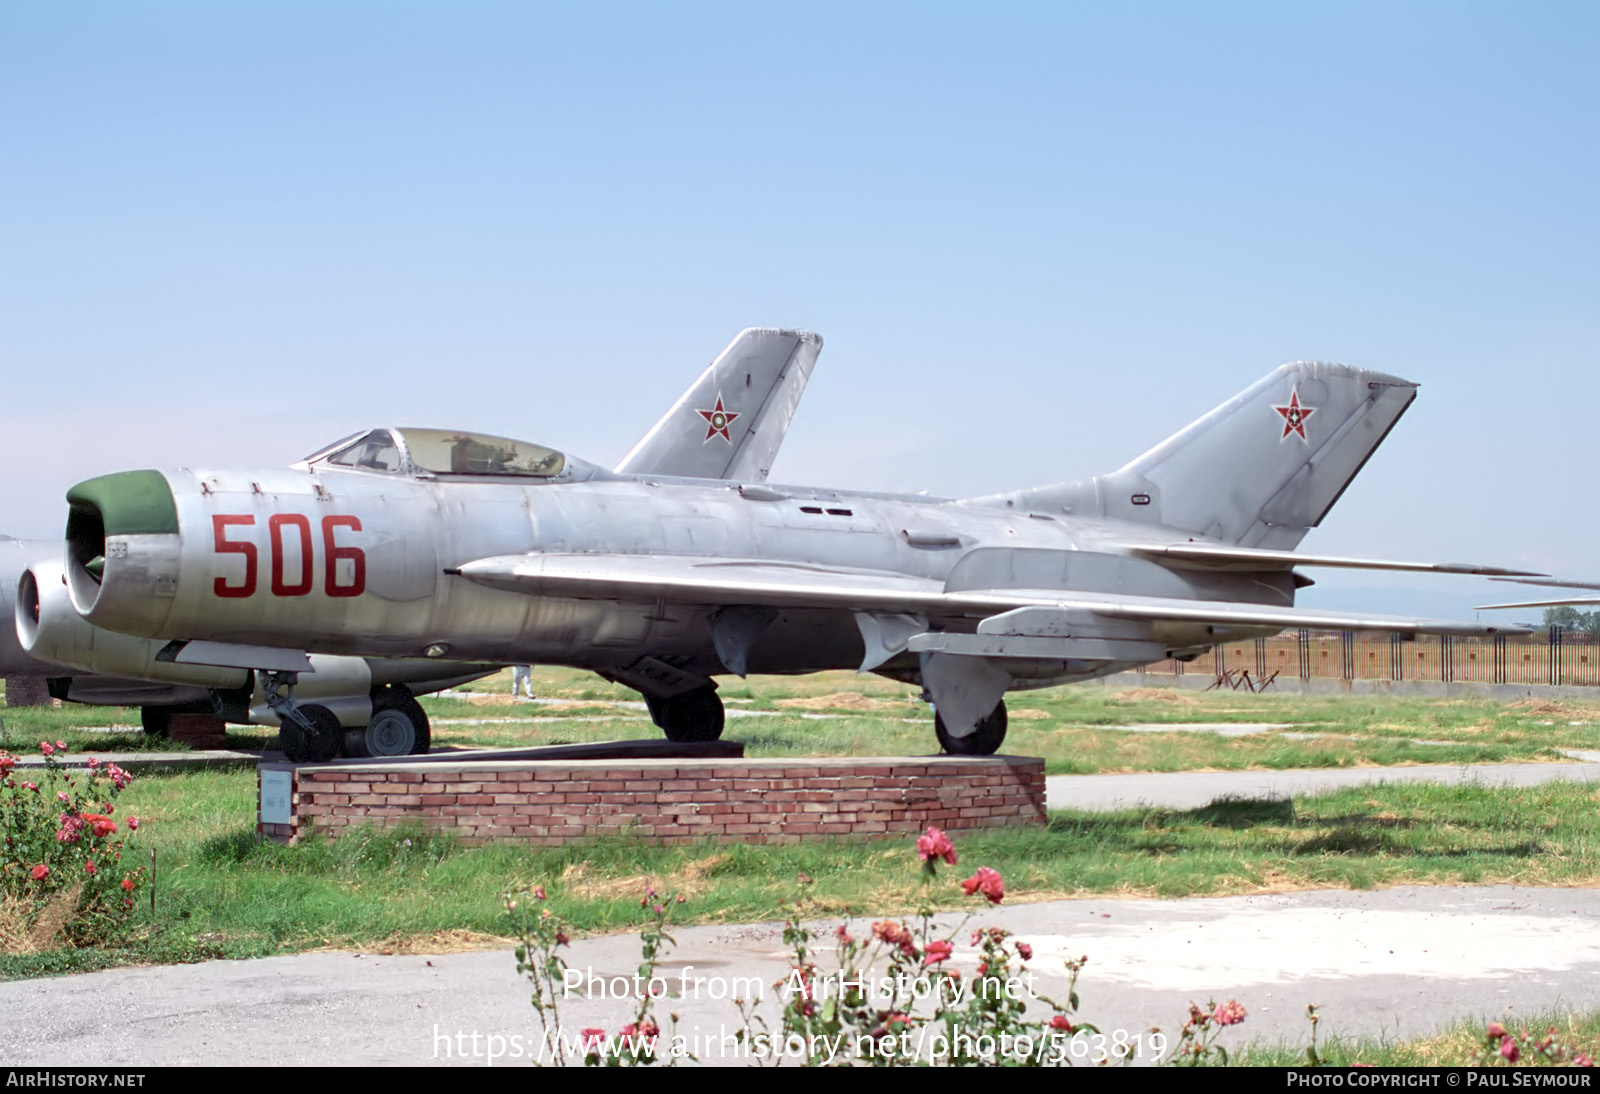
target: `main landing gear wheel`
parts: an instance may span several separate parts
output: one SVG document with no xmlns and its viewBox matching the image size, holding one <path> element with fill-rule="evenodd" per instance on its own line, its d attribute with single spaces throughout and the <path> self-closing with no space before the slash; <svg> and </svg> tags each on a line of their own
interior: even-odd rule
<svg viewBox="0 0 1600 1094">
<path fill-rule="evenodd" d="M 285 716 L 280 727 L 279 741 L 287 759 L 292 763 L 326 762 L 338 755 L 343 739 L 343 729 L 332 711 L 322 705 L 306 704 L 295 709 L 311 726 L 310 733 L 292 718 Z"/>
<path fill-rule="evenodd" d="M 949 734 L 942 719 L 935 713 L 935 728 L 938 739 L 944 752 L 951 755 L 991 755 L 998 751 L 1006 735 L 1008 722 L 1005 704 L 1002 700 L 987 717 L 981 721 L 972 733 L 963 737 L 956 737 Z"/>
<path fill-rule="evenodd" d="M 344 753 L 351 757 L 377 757 L 427 753 L 431 745 L 431 729 L 427 714 L 415 699 L 404 690 L 390 689 L 374 697 L 372 718 L 365 727 L 344 730 Z"/>
<path fill-rule="evenodd" d="M 725 723 L 724 708 L 714 686 L 708 685 L 672 697 L 663 699 L 646 696 L 646 702 L 652 719 L 669 740 L 681 742 L 710 741 L 720 739 Z"/>
</svg>

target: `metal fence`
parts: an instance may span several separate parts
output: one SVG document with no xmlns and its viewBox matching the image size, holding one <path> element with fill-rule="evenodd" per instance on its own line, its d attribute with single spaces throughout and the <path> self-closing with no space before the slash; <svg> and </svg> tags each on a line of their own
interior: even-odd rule
<svg viewBox="0 0 1600 1094">
<path fill-rule="evenodd" d="M 1145 673 L 1177 675 L 1195 674 L 1262 681 L 1275 676 L 1304 678 L 1361 679 L 1600 686 L 1600 636 L 1553 629 L 1533 635 L 1478 638 L 1344 632 L 1289 631 L 1277 636 L 1221 646 L 1189 663 L 1166 660 L 1145 667 Z"/>
</svg>

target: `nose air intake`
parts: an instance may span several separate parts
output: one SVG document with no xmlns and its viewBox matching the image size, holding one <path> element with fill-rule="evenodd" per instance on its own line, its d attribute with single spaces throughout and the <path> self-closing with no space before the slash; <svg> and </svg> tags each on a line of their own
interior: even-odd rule
<svg viewBox="0 0 1600 1094">
<path fill-rule="evenodd" d="M 67 492 L 68 514 L 65 563 L 68 586 L 74 608 L 95 623 L 125 597 L 112 591 L 148 595 L 152 581 L 174 582 L 175 560 L 179 529 L 176 504 L 168 481 L 159 471 L 143 470 L 102 476 L 79 483 Z"/>
</svg>

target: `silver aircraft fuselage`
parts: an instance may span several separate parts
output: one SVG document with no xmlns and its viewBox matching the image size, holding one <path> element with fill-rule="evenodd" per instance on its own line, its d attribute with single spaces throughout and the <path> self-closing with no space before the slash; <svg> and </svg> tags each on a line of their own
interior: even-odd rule
<svg viewBox="0 0 1600 1094">
<path fill-rule="evenodd" d="M 646 651 L 704 676 L 728 671 L 709 637 L 708 610 L 644 601 L 534 596 L 484 586 L 450 572 L 481 558 L 531 553 L 747 558 L 901 574 L 943 585 L 960 559 L 977 546 L 1092 552 L 1099 541 L 1151 540 L 1150 527 L 1020 512 L 931 498 L 776 486 L 751 489 L 720 482 L 617 476 L 571 461 L 561 480 L 535 483 L 425 479 L 409 475 L 312 466 L 246 472 L 171 470 L 161 473 L 172 492 L 182 533 L 105 536 L 105 582 L 90 582 L 80 567 L 73 571 L 74 601 L 100 626 L 149 637 L 293 647 L 313 652 L 408 657 L 442 654 L 452 659 L 559 664 L 603 671 L 627 665 Z M 798 608 L 780 612 L 749 651 L 747 672 L 792 673 L 861 665 L 864 644 L 852 613 Z M 1180 572 L 1124 555 L 1109 573 L 1116 584 L 1154 595 L 1292 604 L 1291 577 Z M 1124 668 L 1124 662 L 1034 665 L 1042 682 L 1097 676 Z M 1161 639 L 1173 649 L 1215 643 L 1216 627 L 1172 624 Z M 971 630 L 966 613 L 936 621 L 942 630 Z M 118 570 L 131 580 L 111 586 Z"/>
</svg>

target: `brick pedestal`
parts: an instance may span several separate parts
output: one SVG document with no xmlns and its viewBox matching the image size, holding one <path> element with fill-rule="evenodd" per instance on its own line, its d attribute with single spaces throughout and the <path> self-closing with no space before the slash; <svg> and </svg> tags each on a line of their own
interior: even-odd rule
<svg viewBox="0 0 1600 1094">
<path fill-rule="evenodd" d="M 5 677 L 5 707 L 28 707 L 51 706 L 51 699 L 48 690 L 45 677 L 27 674 L 13 674 Z"/>
<path fill-rule="evenodd" d="M 622 836 L 656 844 L 694 842 L 792 843 L 815 837 L 864 837 L 916 833 L 933 824 L 950 831 L 1045 823 L 1044 761 L 1026 757 L 882 757 L 873 759 L 480 761 L 434 756 L 414 761 L 317 765 L 261 764 L 258 776 L 269 800 L 257 828 L 263 835 L 290 843 L 317 830 L 332 835 L 361 824 L 388 827 L 408 823 L 455 835 L 470 845 L 498 839 L 547 846 L 595 836 Z"/>
<path fill-rule="evenodd" d="M 222 719 L 207 714 L 189 713 L 172 714 L 167 736 L 170 741 L 186 744 L 195 750 L 223 749 L 226 724 Z"/>
</svg>

